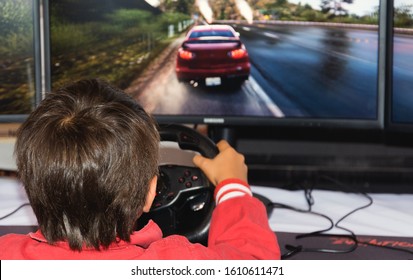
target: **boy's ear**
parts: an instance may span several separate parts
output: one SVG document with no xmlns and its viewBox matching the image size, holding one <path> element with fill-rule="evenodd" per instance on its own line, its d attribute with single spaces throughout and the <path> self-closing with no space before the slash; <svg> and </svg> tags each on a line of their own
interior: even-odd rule
<svg viewBox="0 0 413 280">
<path fill-rule="evenodd" d="M 145 203 L 143 208 L 143 212 L 149 212 L 152 205 L 154 199 L 156 195 L 157 177 L 158 176 L 154 176 L 154 177 L 150 182 L 148 194 L 147 194 Z"/>
</svg>

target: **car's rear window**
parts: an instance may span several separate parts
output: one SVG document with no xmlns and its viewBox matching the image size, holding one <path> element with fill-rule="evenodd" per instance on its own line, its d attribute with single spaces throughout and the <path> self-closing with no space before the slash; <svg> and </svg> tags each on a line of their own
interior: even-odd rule
<svg viewBox="0 0 413 280">
<path fill-rule="evenodd" d="M 231 31 L 227 30 L 207 30 L 203 31 L 194 31 L 190 34 L 189 38 L 193 38 L 210 37 L 234 37 L 234 35 Z"/>
</svg>

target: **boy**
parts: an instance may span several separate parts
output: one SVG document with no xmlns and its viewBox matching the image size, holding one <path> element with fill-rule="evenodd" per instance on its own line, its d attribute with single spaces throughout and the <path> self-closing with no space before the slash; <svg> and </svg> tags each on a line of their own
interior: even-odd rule
<svg viewBox="0 0 413 280">
<path fill-rule="evenodd" d="M 216 187 L 215 196 L 217 205 L 212 218 L 208 240 L 208 247 L 191 243 L 183 236 L 174 235 L 163 238 L 160 228 L 151 220 L 141 231 L 134 232 L 134 226 L 141 213 L 149 211 L 156 192 L 159 152 L 159 137 L 156 122 L 128 95 L 104 82 L 97 79 L 79 81 L 48 95 L 22 125 L 18 132 L 15 150 L 18 172 L 38 221 L 39 228 L 37 232 L 26 235 L 11 234 L 0 237 L 0 259 L 280 259 L 280 252 L 276 237 L 269 227 L 266 212 L 261 202 L 251 196 L 251 191 L 247 183 L 247 169 L 242 155 L 238 153 L 224 140 L 216 144 L 220 152 L 213 160 L 198 155 L 193 158 L 194 164 L 201 169 Z"/>
</svg>

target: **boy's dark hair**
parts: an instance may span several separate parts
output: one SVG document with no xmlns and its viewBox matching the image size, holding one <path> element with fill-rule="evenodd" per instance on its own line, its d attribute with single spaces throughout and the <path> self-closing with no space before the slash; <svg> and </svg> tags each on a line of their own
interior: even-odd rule
<svg viewBox="0 0 413 280">
<path fill-rule="evenodd" d="M 68 241 L 71 249 L 81 251 L 82 246 L 93 247 L 97 249 L 106 248 L 116 240 L 130 241 L 130 235 L 133 231 L 136 220 L 141 214 L 151 179 L 158 173 L 159 145 L 159 136 L 156 123 L 130 96 L 104 82 L 97 79 L 76 82 L 48 95 L 30 115 L 18 131 L 15 152 L 19 177 L 25 188 L 42 232 L 50 244 L 59 241 Z"/>
</svg>

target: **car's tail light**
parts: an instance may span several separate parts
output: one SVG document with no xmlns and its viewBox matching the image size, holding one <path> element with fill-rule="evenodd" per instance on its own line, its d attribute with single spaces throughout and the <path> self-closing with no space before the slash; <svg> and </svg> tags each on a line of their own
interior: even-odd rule
<svg viewBox="0 0 413 280">
<path fill-rule="evenodd" d="M 194 53 L 193 53 L 189 51 L 184 50 L 180 50 L 179 52 L 179 56 L 181 59 L 188 60 L 192 60 L 190 59 L 194 58 Z"/>
<path fill-rule="evenodd" d="M 240 49 L 236 49 L 231 51 L 230 53 L 229 51 L 229 56 L 233 58 L 234 59 L 239 59 L 243 58 L 247 56 L 247 51 L 245 49 L 241 48 Z"/>
</svg>

